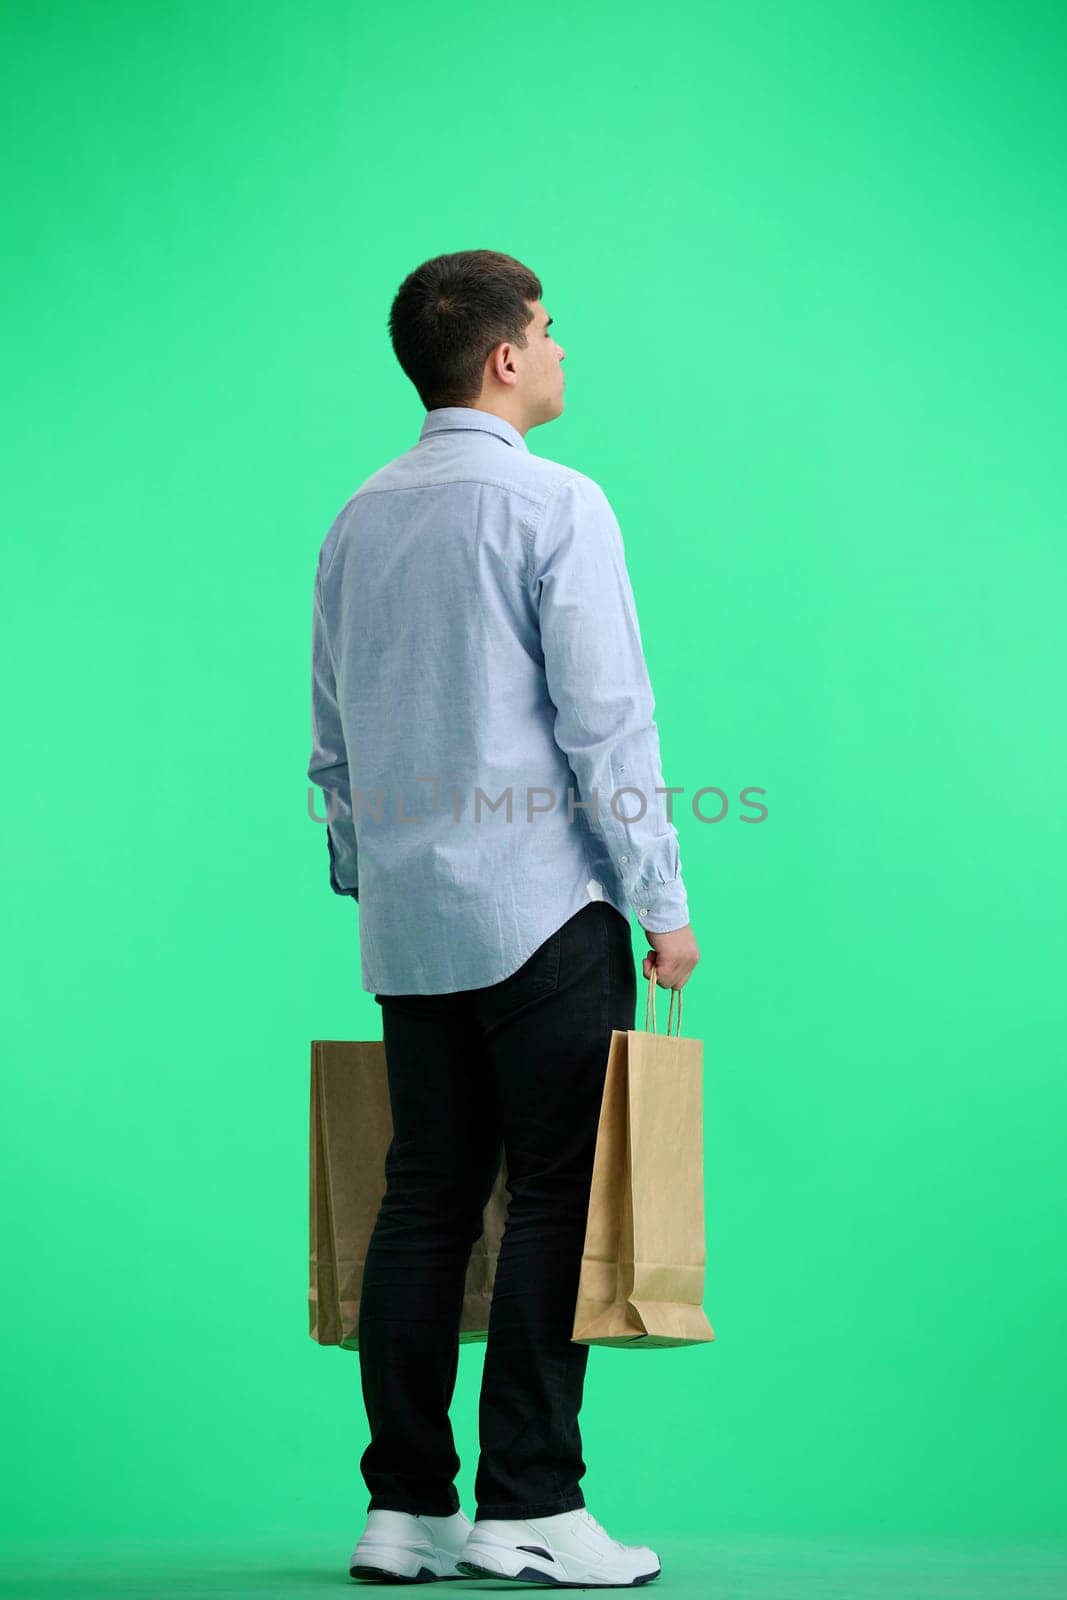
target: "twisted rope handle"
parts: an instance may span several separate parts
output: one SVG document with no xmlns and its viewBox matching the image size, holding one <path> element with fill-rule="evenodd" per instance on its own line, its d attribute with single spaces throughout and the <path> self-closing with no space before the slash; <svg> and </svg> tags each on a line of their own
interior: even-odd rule
<svg viewBox="0 0 1067 1600">
<path fill-rule="evenodd" d="M 645 1031 L 656 1032 L 656 1014 L 655 991 L 657 986 L 655 965 L 649 973 L 646 1002 Z M 666 1032 L 670 1036 L 675 999 L 677 995 L 678 1006 L 676 1036 L 681 1033 L 682 1009 L 682 990 L 671 988 Z"/>
</svg>

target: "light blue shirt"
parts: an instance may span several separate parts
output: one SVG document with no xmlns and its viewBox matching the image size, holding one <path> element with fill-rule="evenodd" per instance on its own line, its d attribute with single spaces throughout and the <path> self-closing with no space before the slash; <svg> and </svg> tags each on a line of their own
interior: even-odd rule
<svg viewBox="0 0 1067 1600">
<path fill-rule="evenodd" d="M 358 900 L 362 987 L 370 992 L 432 994 L 487 986 L 512 974 L 554 932 L 588 901 L 605 899 L 653 933 L 678 929 L 689 921 L 676 829 L 669 819 L 654 706 L 619 526 L 604 491 L 588 475 L 531 453 L 521 432 L 502 417 L 470 407 L 450 406 L 428 411 L 417 444 L 369 477 L 340 510 L 321 547 L 314 586 L 310 781 L 324 791 L 315 815 L 326 814 L 331 887 Z"/>
</svg>

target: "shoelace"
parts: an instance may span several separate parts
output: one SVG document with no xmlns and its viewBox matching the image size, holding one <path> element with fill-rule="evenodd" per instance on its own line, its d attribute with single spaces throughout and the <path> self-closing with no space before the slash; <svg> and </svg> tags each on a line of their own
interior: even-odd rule
<svg viewBox="0 0 1067 1600">
<path fill-rule="evenodd" d="M 579 1509 L 579 1516 L 619 1550 L 625 1550 L 623 1543 L 611 1537 L 606 1530 L 589 1511 L 585 1506 Z"/>
</svg>

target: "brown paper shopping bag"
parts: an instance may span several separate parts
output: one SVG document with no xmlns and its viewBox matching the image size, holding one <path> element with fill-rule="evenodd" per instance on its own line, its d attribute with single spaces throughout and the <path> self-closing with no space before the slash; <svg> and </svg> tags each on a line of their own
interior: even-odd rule
<svg viewBox="0 0 1067 1600">
<path fill-rule="evenodd" d="M 680 1036 L 682 990 L 672 990 L 666 1035 L 656 1032 L 655 995 L 656 975 L 653 967 L 647 990 L 645 1031 L 613 1029 L 599 1124 L 572 1342 L 635 1349 L 708 1343 L 717 1337 L 702 1308 L 706 1255 L 703 1184 L 703 1041 Z M 678 999 L 678 1032 L 670 1033 L 675 994 Z"/>
<path fill-rule="evenodd" d="M 385 1161 L 392 1138 L 392 1120 L 383 1041 L 314 1040 L 311 1046 L 309 1323 L 311 1337 L 320 1343 L 357 1351 L 360 1298 L 367 1248 L 386 1186 Z M 460 1342 L 485 1342 L 496 1264 L 509 1201 L 504 1158 L 484 1214 L 485 1229 L 470 1253 L 460 1327 Z"/>
</svg>

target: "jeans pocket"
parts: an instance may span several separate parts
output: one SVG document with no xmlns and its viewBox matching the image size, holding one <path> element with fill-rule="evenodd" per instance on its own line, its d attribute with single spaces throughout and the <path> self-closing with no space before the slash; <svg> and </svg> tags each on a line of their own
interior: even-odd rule
<svg viewBox="0 0 1067 1600">
<path fill-rule="evenodd" d="M 530 1002 L 551 995 L 558 987 L 560 978 L 562 929 L 556 929 L 516 971 L 482 991 L 482 996 L 495 1021 L 502 1020 Z"/>
</svg>

